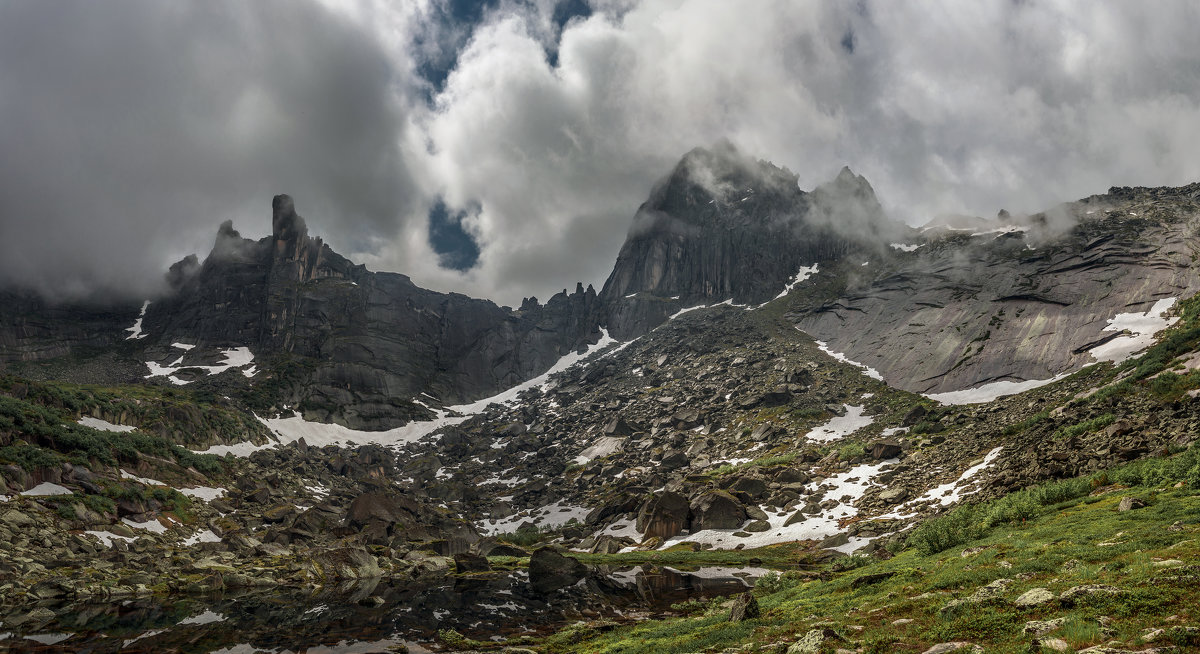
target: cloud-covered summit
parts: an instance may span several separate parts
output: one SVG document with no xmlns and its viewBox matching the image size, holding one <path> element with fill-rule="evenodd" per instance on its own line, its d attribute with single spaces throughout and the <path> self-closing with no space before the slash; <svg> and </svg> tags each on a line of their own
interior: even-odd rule
<svg viewBox="0 0 1200 654">
<path fill-rule="evenodd" d="M 189 252 L 205 252 L 219 223 L 229 219 L 250 238 L 267 233 L 270 197 L 289 192 L 303 208 L 311 230 L 339 251 L 376 269 L 403 271 L 420 284 L 515 304 L 523 295 L 547 296 L 566 284 L 604 280 L 639 204 L 686 151 L 727 138 L 742 151 L 793 171 L 801 188 L 814 189 L 847 165 L 867 179 L 891 215 L 914 224 L 941 213 L 1029 212 L 1120 184 L 1173 185 L 1200 180 L 1200 47 L 1190 33 L 1200 14 L 1194 3 L 1066 2 L 726 2 L 715 0 L 496 0 L 492 2 L 341 0 L 43 2 L 18 0 L 0 9 L 0 278 L 64 295 L 105 293 L 143 296 L 158 289 L 166 266 Z"/>
</svg>

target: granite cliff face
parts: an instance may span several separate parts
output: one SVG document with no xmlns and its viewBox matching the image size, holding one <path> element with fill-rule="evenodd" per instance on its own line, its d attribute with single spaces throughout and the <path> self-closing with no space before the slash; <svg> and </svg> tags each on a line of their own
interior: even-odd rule
<svg viewBox="0 0 1200 654">
<path fill-rule="evenodd" d="M 403 423 L 412 414 L 410 400 L 426 393 L 447 404 L 493 394 L 542 372 L 562 356 L 598 339 L 599 300 L 591 289 L 556 295 L 544 306 L 531 299 L 518 312 L 457 294 L 438 293 L 417 287 L 405 275 L 371 272 L 335 253 L 318 238 L 310 237 L 289 196 L 278 196 L 273 200 L 272 235 L 256 242 L 241 238 L 228 223 L 222 226 L 211 254 L 196 273 L 187 278 L 169 298 L 151 304 L 145 322 L 151 341 L 161 347 L 177 341 L 211 348 L 248 346 L 258 357 L 295 357 L 312 368 L 295 401 L 302 401 L 312 417 L 350 423 L 354 426 L 385 427 Z"/>
<path fill-rule="evenodd" d="M 282 413 L 298 407 L 307 418 L 375 430 L 431 416 L 425 402 L 444 406 L 486 397 L 543 373 L 564 355 L 596 342 L 605 330 L 620 341 L 644 335 L 683 309 L 729 302 L 751 311 L 775 300 L 796 327 L 880 373 L 894 387 L 925 393 L 956 391 L 996 381 L 1045 380 L 1096 360 L 1100 347 L 1125 336 L 1109 323 L 1120 314 L 1142 313 L 1200 290 L 1195 269 L 1199 185 L 1173 189 L 1119 188 L 1033 216 L 978 221 L 968 230 L 940 226 L 919 231 L 887 219 L 868 181 L 845 168 L 830 182 L 805 193 L 792 173 L 721 144 L 687 153 L 638 211 L 602 292 L 578 284 L 543 303 L 528 297 L 516 311 L 487 301 L 422 289 L 402 274 L 368 272 L 311 235 L 288 195 L 273 198 L 271 236 L 255 241 L 243 238 L 228 222 L 220 226 L 212 251 L 202 262 L 193 256 L 176 263 L 166 274 L 171 291 L 142 310 L 134 304 L 112 306 L 54 305 L 27 294 L 6 292 L 0 319 L 0 363 L 68 360 L 47 377 L 123 384 L 144 380 L 148 366 L 175 370 L 174 384 L 212 378 L 223 353 L 243 347 L 255 360 L 227 379 L 256 394 L 257 410 Z M 72 360 L 99 352 L 107 358 L 73 378 Z"/>
<path fill-rule="evenodd" d="M 955 391 L 1000 381 L 1045 380 L 1104 358 L 1105 348 L 1120 345 L 1115 339 L 1129 338 L 1123 323 L 1146 318 L 1200 290 L 1200 276 L 1193 264 L 1200 250 L 1197 240 L 1200 184 L 1179 188 L 1119 188 L 993 230 L 932 230 L 910 241 L 911 252 L 896 250 L 849 279 L 841 293 L 794 307 L 796 326 L 850 357 L 879 371 L 891 385 L 911 391 L 930 393 Z"/>
<path fill-rule="evenodd" d="M 102 348 L 118 344 L 130 333 L 124 328 L 133 323 L 138 314 L 138 306 L 133 303 L 84 302 L 58 303 L 47 300 L 32 292 L 0 289 L 0 367 L 6 362 L 41 360 L 64 356 L 76 351 Z"/>
<path fill-rule="evenodd" d="M 776 297 L 800 269 L 880 250 L 891 236 L 903 232 L 903 227 L 886 219 L 868 182 L 845 168 L 835 180 L 808 194 L 799 189 L 795 175 L 768 163 L 747 158 L 728 144 L 689 152 L 637 212 L 628 236 L 601 294 L 608 312 L 608 328 L 617 339 L 637 336 L 660 324 L 678 309 L 730 300 L 737 304 L 759 305 Z"/>
</svg>

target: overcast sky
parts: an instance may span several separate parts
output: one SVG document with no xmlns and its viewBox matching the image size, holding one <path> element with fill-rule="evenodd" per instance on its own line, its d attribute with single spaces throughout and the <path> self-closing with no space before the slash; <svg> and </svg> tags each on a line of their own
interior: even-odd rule
<svg viewBox="0 0 1200 654">
<path fill-rule="evenodd" d="M 60 294 L 145 296 L 156 291 L 167 264 L 189 253 L 207 254 L 219 223 L 228 218 L 247 237 L 268 234 L 271 195 L 289 192 L 313 233 L 372 269 L 404 272 L 426 287 L 487 297 L 512 306 L 531 293 L 542 299 L 577 282 L 603 284 L 637 207 L 686 150 L 727 137 L 745 152 L 791 169 L 809 190 L 847 165 L 870 180 L 891 216 L 915 224 L 949 211 L 992 216 L 999 209 L 1033 211 L 1120 185 L 1179 185 L 1200 180 L 1200 4 L 1193 2 L 906 1 L 804 2 L 793 0 L 396 0 L 180 0 L 0 0 L 0 278 Z"/>
</svg>

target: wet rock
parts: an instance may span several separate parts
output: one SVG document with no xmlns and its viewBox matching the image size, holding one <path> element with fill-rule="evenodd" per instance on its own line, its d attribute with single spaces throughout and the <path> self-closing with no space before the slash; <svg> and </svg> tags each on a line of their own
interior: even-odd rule
<svg viewBox="0 0 1200 654">
<path fill-rule="evenodd" d="M 542 547 L 536 550 L 531 554 L 529 566 L 530 581 L 534 591 L 542 594 L 549 593 L 564 587 L 572 585 L 584 577 L 587 572 L 586 566 L 574 558 L 566 556 L 551 548 Z"/>
<path fill-rule="evenodd" d="M 663 491 L 653 496 L 646 501 L 639 512 L 636 522 L 636 530 L 643 534 L 644 538 L 656 538 L 667 539 L 680 533 L 687 525 L 690 512 L 690 505 L 686 497 L 678 493 L 667 491 Z"/>
<path fill-rule="evenodd" d="M 4 623 L 7 628 L 30 627 L 47 623 L 55 618 L 55 613 L 50 609 L 43 607 L 38 607 L 26 613 L 20 613 L 6 618 Z"/>
<path fill-rule="evenodd" d="M 403 561 L 409 565 L 409 574 L 415 578 L 433 578 L 442 577 L 449 574 L 453 559 L 432 553 L 419 550 L 414 550 L 405 554 Z"/>
<path fill-rule="evenodd" d="M 380 577 L 381 571 L 378 562 L 371 554 L 364 549 L 356 547 L 342 547 L 318 553 L 309 560 L 308 567 L 314 576 L 324 579 L 362 579 Z"/>
</svg>

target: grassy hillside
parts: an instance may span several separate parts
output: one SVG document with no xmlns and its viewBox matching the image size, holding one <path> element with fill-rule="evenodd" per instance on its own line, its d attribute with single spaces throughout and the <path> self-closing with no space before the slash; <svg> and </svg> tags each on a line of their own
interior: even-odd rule
<svg viewBox="0 0 1200 654">
<path fill-rule="evenodd" d="M 826 641 L 814 651 L 856 650 L 865 652 L 922 651 L 937 643 L 960 641 L 980 645 L 985 652 L 1016 653 L 1051 651 L 1054 645 L 1074 651 L 1108 643 L 1119 649 L 1174 645 L 1191 652 L 1200 649 L 1200 606 L 1194 597 L 1200 586 L 1200 447 L 1167 457 L 1148 459 L 1083 478 L 1056 482 L 990 502 L 967 506 L 925 524 L 910 536 L 908 548 L 888 560 L 854 556 L 828 564 L 829 580 L 812 579 L 812 573 L 786 572 L 761 579 L 755 592 L 762 614 L 755 619 L 731 623 L 726 602 L 698 605 L 691 617 L 647 622 L 611 629 L 583 624 L 564 631 L 542 643 L 547 652 L 654 653 L 717 651 L 784 651 L 814 631 L 825 630 Z M 1016 599 L 1040 596 L 1041 602 L 1020 607 Z M 1038 643 L 1036 620 L 1047 623 Z M 1121 510 L 1122 502 L 1139 507 Z"/>
</svg>

